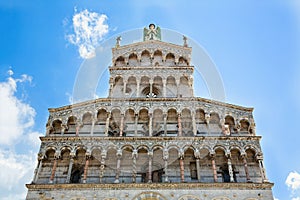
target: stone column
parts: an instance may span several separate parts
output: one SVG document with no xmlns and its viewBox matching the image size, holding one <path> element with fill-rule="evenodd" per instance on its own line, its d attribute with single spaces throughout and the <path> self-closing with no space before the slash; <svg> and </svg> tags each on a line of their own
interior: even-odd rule
<svg viewBox="0 0 300 200">
<path fill-rule="evenodd" d="M 198 149 L 196 149 L 196 152 L 195 150 L 194 155 L 196 159 L 196 163 L 197 177 L 198 182 L 200 182 L 201 178 L 200 169 L 200 153 Z"/>
<path fill-rule="evenodd" d="M 215 160 L 215 156 L 213 153 L 211 156 L 212 166 L 213 172 L 214 182 L 217 182 L 217 174 Z"/>
<path fill-rule="evenodd" d="M 243 162 L 246 176 L 247 183 L 248 182 L 252 181 L 250 179 L 249 171 L 246 158 L 246 157 L 245 153 L 244 155 L 242 155 Z"/>
<path fill-rule="evenodd" d="M 74 156 L 71 156 L 70 160 L 67 174 L 66 183 L 70 183 L 71 176 L 73 164 L 74 162 Z"/>
<path fill-rule="evenodd" d="M 135 136 L 137 136 L 138 132 L 137 128 L 138 130 L 138 114 L 135 114 L 135 133 L 134 131 Z"/>
<path fill-rule="evenodd" d="M 180 168 L 181 182 L 184 182 L 185 181 L 184 174 L 184 156 L 182 156 L 184 155 L 180 156 L 179 160 Z"/>
<path fill-rule="evenodd" d="M 136 83 L 137 83 L 136 87 L 137 85 L 136 90 L 136 97 L 139 97 L 139 94 L 140 90 L 139 92 L 140 88 L 140 82 L 137 76 Z"/>
<path fill-rule="evenodd" d="M 79 135 L 80 128 L 82 124 L 79 122 L 76 124 L 76 136 L 80 136 Z"/>
<path fill-rule="evenodd" d="M 100 173 L 99 177 L 100 179 L 100 183 L 103 183 L 103 178 L 105 167 L 106 152 L 104 152 L 102 153 L 101 154 L 100 169 Z"/>
<path fill-rule="evenodd" d="M 127 82 L 125 81 L 124 80 L 123 87 L 124 87 L 123 89 L 123 93 L 125 96 L 126 92 Z"/>
<path fill-rule="evenodd" d="M 205 120 L 207 125 L 208 133 L 209 135 L 211 133 L 210 128 L 210 114 L 209 113 L 205 113 Z"/>
<path fill-rule="evenodd" d="M 132 157 L 133 164 L 132 167 L 132 182 L 135 183 L 136 183 L 136 179 L 137 171 L 136 161 L 138 154 L 137 155 L 137 150 L 133 150 Z"/>
<path fill-rule="evenodd" d="M 64 126 L 66 125 L 62 125 L 61 128 L 61 135 L 64 135 L 66 127 Z"/>
<path fill-rule="evenodd" d="M 56 152 L 54 156 L 53 166 L 51 171 L 51 175 L 50 178 L 49 183 L 53 183 L 53 181 L 54 179 L 57 166 L 57 163 L 60 156 L 60 152 Z"/>
<path fill-rule="evenodd" d="M 167 91 L 166 84 L 166 79 L 164 79 L 162 80 L 163 84 L 163 97 L 166 97 L 166 89 Z"/>
<path fill-rule="evenodd" d="M 221 126 L 222 128 L 222 132 L 225 136 L 229 136 L 231 134 L 230 131 L 230 126 L 227 124 L 225 124 L 225 120 L 223 117 L 220 121 Z"/>
<path fill-rule="evenodd" d="M 180 79 L 179 81 L 178 77 L 175 78 L 176 84 L 176 97 L 179 97 L 179 91 Z"/>
<path fill-rule="evenodd" d="M 152 97 L 153 89 L 153 80 L 152 79 L 149 81 L 150 85 L 150 97 Z"/>
<path fill-rule="evenodd" d="M 91 128 L 90 135 L 93 135 L 94 132 L 95 120 L 96 119 L 92 119 L 92 124 Z"/>
<path fill-rule="evenodd" d="M 153 152 L 148 152 L 149 165 L 148 170 L 148 183 L 152 183 L 152 168 L 153 156 Z"/>
<path fill-rule="evenodd" d="M 178 114 L 178 136 L 182 136 L 182 129 L 181 118 L 181 114 Z"/>
<path fill-rule="evenodd" d="M 88 169 L 89 163 L 89 159 L 90 161 L 91 155 L 90 154 L 86 154 L 86 160 L 84 169 L 83 182 L 84 183 L 86 183 Z"/>
<path fill-rule="evenodd" d="M 239 133 L 241 128 L 241 125 L 239 120 L 237 119 L 236 118 L 235 126 L 237 133 Z"/>
<path fill-rule="evenodd" d="M 76 125 L 76 136 L 80 135 L 79 134 L 79 127 L 80 126 Z"/>
<path fill-rule="evenodd" d="M 167 136 L 167 114 L 165 114 L 167 113 L 163 114 L 164 126 L 164 136 Z"/>
<path fill-rule="evenodd" d="M 124 114 L 121 114 L 121 118 L 120 127 L 120 135 L 118 136 L 122 137 L 123 136 L 124 122 Z"/>
<path fill-rule="evenodd" d="M 197 134 L 197 129 L 195 117 L 195 111 L 192 111 L 192 127 L 194 136 L 198 135 Z"/>
<path fill-rule="evenodd" d="M 231 156 L 229 153 L 227 156 L 227 161 L 228 169 L 230 177 L 230 182 L 234 182 L 233 171 L 231 160 Z"/>
<path fill-rule="evenodd" d="M 168 171 L 168 160 L 169 156 L 168 149 L 165 149 L 163 153 L 164 166 L 165 178 L 164 182 L 169 182 Z"/>
<path fill-rule="evenodd" d="M 197 176 L 198 182 L 202 181 L 201 180 L 200 167 L 200 159 L 198 158 L 196 158 L 196 162 Z"/>
<path fill-rule="evenodd" d="M 210 114 L 209 113 L 205 113 L 205 121 L 208 125 L 210 122 Z"/>
<path fill-rule="evenodd" d="M 53 183 L 54 177 L 55 177 L 55 173 L 57 165 L 57 158 L 55 158 L 54 161 L 53 166 L 51 172 L 50 180 L 49 183 Z"/>
<path fill-rule="evenodd" d="M 152 123 L 153 117 L 152 113 L 149 113 L 149 135 L 151 138 L 152 134 Z"/>
<path fill-rule="evenodd" d="M 110 111 L 107 115 L 107 117 L 105 127 L 105 136 L 108 136 L 109 126 L 110 119 L 111 115 Z"/>
<path fill-rule="evenodd" d="M 117 156 L 117 160 L 116 173 L 115 179 L 114 183 L 119 183 L 120 181 L 119 182 L 120 170 L 121 163 L 122 151 L 120 150 L 118 150 L 116 156 Z"/>
<path fill-rule="evenodd" d="M 260 154 L 258 157 L 257 155 L 257 158 L 261 174 L 262 178 L 262 182 L 268 182 L 266 175 L 265 169 L 263 163 L 263 158 Z"/>
<path fill-rule="evenodd" d="M 40 171 L 41 171 L 42 164 L 43 158 L 42 157 L 38 157 L 38 162 L 37 166 L 35 170 L 33 181 L 33 183 L 36 183 L 38 179 Z"/>
</svg>

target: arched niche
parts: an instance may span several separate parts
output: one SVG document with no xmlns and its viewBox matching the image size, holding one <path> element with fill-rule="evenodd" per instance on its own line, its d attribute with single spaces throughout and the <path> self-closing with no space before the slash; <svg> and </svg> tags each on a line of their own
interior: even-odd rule
<svg viewBox="0 0 300 200">
<path fill-rule="evenodd" d="M 152 128 L 153 134 L 151 135 L 155 136 L 159 136 L 164 134 L 164 120 L 163 111 L 160 109 L 155 109 L 153 113 L 153 119 Z"/>
<path fill-rule="evenodd" d="M 71 116 L 68 118 L 67 125 L 67 130 L 65 130 L 65 134 L 70 133 L 68 134 L 73 134 L 71 133 L 75 134 L 76 132 L 76 124 L 77 118 L 75 116 Z"/>
<path fill-rule="evenodd" d="M 151 56 L 149 51 L 145 50 L 144 50 L 141 55 L 141 66 L 150 66 L 151 64 Z"/>
<path fill-rule="evenodd" d="M 189 109 L 186 108 L 182 110 L 181 115 L 181 120 L 183 135 L 186 136 L 193 136 L 192 118 L 191 111 Z"/>
<path fill-rule="evenodd" d="M 134 53 L 133 53 L 129 55 L 128 60 L 128 65 L 130 66 L 134 66 L 132 67 L 137 66 L 138 66 L 139 62 L 138 60 L 138 56 Z"/>
<path fill-rule="evenodd" d="M 117 58 L 115 62 L 115 66 L 118 67 L 126 65 L 125 64 L 125 58 L 121 56 Z"/>
<path fill-rule="evenodd" d="M 175 78 L 172 76 L 168 76 L 166 82 L 166 97 L 177 97 L 177 87 Z"/>
</svg>

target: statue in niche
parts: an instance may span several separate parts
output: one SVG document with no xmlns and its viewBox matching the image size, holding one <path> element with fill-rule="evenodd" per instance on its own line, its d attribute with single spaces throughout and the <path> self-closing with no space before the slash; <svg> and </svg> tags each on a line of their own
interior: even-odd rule
<svg viewBox="0 0 300 200">
<path fill-rule="evenodd" d="M 144 41 L 151 40 L 161 40 L 161 32 L 160 27 L 155 27 L 155 25 L 154 24 L 150 24 L 149 27 L 149 29 L 145 28 L 144 29 L 144 35 L 143 39 Z"/>
</svg>

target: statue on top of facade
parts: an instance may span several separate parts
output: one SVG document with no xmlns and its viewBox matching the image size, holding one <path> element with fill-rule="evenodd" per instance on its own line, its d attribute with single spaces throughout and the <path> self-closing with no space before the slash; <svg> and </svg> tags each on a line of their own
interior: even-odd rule
<svg viewBox="0 0 300 200">
<path fill-rule="evenodd" d="M 115 47 L 117 48 L 120 47 L 120 41 L 122 40 L 121 36 L 118 36 L 116 39 L 116 43 Z"/>
<path fill-rule="evenodd" d="M 151 40 L 161 40 L 161 32 L 160 27 L 155 27 L 155 25 L 151 23 L 149 26 L 149 29 L 145 28 L 144 29 L 144 33 L 143 37 L 144 35 L 143 39 L 144 41 Z"/>
<path fill-rule="evenodd" d="M 183 45 L 184 47 L 188 47 L 188 45 L 187 40 L 188 40 L 186 36 L 183 35 L 183 43 L 184 41 Z"/>
</svg>

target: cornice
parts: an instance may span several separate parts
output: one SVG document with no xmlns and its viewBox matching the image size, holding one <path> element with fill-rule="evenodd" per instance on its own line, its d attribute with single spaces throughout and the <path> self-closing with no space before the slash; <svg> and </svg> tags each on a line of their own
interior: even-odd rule
<svg viewBox="0 0 300 200">
<path fill-rule="evenodd" d="M 218 189 L 229 190 L 236 189 L 241 190 L 245 189 L 250 190 L 269 190 L 273 188 L 274 183 L 265 182 L 267 183 L 153 183 L 149 184 L 145 183 L 131 183 L 109 184 L 93 184 L 89 183 L 83 184 L 26 184 L 26 187 L 30 190 L 55 190 L 64 189 L 75 190 L 92 189 L 115 190 L 122 190 L 143 189 L 147 189 L 147 190 L 151 189 L 155 190 L 158 189 L 162 190 L 163 189 L 171 189 L 175 190 L 182 189 L 188 189 L 192 190 L 195 189 L 199 190 L 212 189 Z"/>
<path fill-rule="evenodd" d="M 45 137 L 40 137 L 41 141 L 45 142 L 64 141 L 81 141 L 85 140 L 90 141 L 88 140 L 97 141 L 101 141 L 105 140 L 110 141 L 192 141 L 190 140 L 197 141 L 229 141 L 227 140 L 234 141 L 246 141 L 244 140 L 251 141 L 259 141 L 261 138 L 261 136 L 222 136 L 216 137 L 212 136 L 188 137 L 114 137 L 92 136 L 43 136 Z"/>
<path fill-rule="evenodd" d="M 174 48 L 178 48 L 186 50 L 190 50 L 191 52 L 192 48 L 191 47 L 187 47 L 180 45 L 166 42 L 157 40 L 150 40 L 146 41 L 142 41 L 130 44 L 124 45 L 122 45 L 119 47 L 112 48 L 113 53 L 115 51 L 116 51 L 125 49 L 135 47 L 142 45 L 144 46 L 150 44 L 159 44 L 168 46 Z"/>
<path fill-rule="evenodd" d="M 104 102 L 119 102 L 123 101 L 134 102 L 173 102 L 194 101 L 198 101 L 206 103 L 209 103 L 213 105 L 223 106 L 229 108 L 235 109 L 248 112 L 253 112 L 254 108 L 250 107 L 245 107 L 228 103 L 217 101 L 215 100 L 198 97 L 188 97 L 184 98 L 184 97 L 180 98 L 176 97 L 172 98 L 148 98 L 132 97 L 130 98 L 100 98 L 77 103 L 56 108 L 49 108 L 48 111 L 51 112 L 55 112 L 64 110 L 77 108 L 79 107 L 97 103 Z"/>
<path fill-rule="evenodd" d="M 110 66 L 109 69 L 110 71 L 117 70 L 156 70 L 160 69 L 161 70 L 165 69 L 170 70 L 170 69 L 175 70 L 192 70 L 192 71 L 194 70 L 194 66 L 150 66 L 152 67 L 146 66 L 145 67 L 139 66 L 130 67 L 126 66 L 122 67 Z"/>
</svg>

